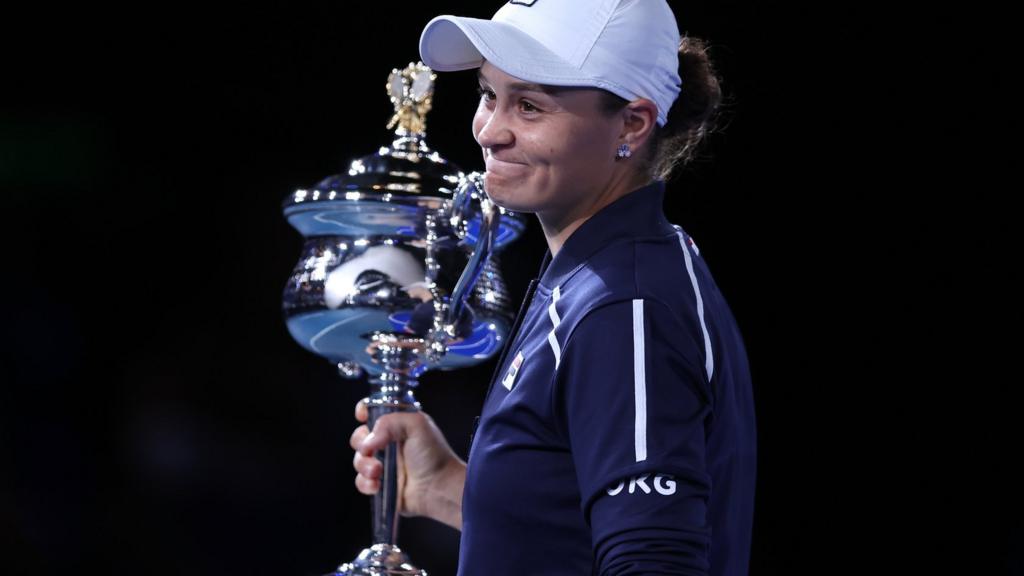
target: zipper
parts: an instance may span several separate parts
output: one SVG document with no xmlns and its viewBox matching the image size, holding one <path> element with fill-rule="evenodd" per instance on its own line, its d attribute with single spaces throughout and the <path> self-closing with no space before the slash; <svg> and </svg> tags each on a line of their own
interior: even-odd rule
<svg viewBox="0 0 1024 576">
<path fill-rule="evenodd" d="M 526 294 L 518 312 L 510 333 L 511 339 L 509 345 L 504 348 L 501 355 L 492 377 L 488 391 L 483 404 L 485 407 L 495 382 L 503 367 L 509 351 L 518 345 L 519 329 L 531 303 L 539 280 L 533 278 L 528 286 Z"/>
<path fill-rule="evenodd" d="M 546 251 L 541 264 L 538 276 L 530 281 L 524 297 L 509 334 L 510 339 L 509 343 L 502 351 L 491 379 L 488 390 L 482 405 L 481 412 L 485 409 L 496 380 L 501 372 L 508 354 L 518 343 L 519 329 L 532 301 L 537 286 L 551 260 L 550 251 Z M 470 450 L 467 456 L 467 463 L 472 453 L 473 440 L 482 415 L 476 415 L 474 420 L 470 437 Z"/>
</svg>

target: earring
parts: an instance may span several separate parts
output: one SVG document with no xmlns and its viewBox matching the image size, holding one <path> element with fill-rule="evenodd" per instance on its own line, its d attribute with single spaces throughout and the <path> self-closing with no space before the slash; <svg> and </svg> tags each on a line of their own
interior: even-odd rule
<svg viewBox="0 0 1024 576">
<path fill-rule="evenodd" d="M 629 158 L 631 155 L 631 151 L 629 145 L 623 142 L 618 148 L 616 154 L 616 158 Z"/>
</svg>

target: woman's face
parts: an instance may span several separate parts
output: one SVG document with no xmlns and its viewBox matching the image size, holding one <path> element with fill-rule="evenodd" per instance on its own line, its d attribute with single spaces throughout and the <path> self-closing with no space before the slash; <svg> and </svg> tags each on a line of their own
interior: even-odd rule
<svg viewBox="0 0 1024 576">
<path fill-rule="evenodd" d="M 482 148 L 486 166 L 485 182 L 488 195 L 499 205 L 515 211 L 557 215 L 570 213 L 581 201 L 595 197 L 610 181 L 615 165 L 615 153 L 623 126 L 621 116 L 604 114 L 600 108 L 600 90 L 590 88 L 562 88 L 527 83 L 485 62 L 478 71 L 481 97 L 473 122 L 474 137 Z"/>
</svg>

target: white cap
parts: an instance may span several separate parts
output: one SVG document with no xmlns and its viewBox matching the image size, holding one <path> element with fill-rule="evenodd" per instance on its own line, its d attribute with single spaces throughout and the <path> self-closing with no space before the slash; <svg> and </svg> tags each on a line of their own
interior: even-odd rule
<svg viewBox="0 0 1024 576">
<path fill-rule="evenodd" d="M 491 20 L 445 15 L 436 17 L 425 26 L 420 39 L 420 56 L 426 65 L 437 71 L 465 70 L 480 67 L 485 59 L 506 73 L 529 82 L 558 86 L 581 86 L 602 88 L 628 100 L 647 98 L 658 106 L 658 125 L 665 125 L 670 107 L 680 92 L 681 80 L 678 74 L 679 33 L 674 15 L 665 0 L 511 0 L 496 12 Z"/>
</svg>

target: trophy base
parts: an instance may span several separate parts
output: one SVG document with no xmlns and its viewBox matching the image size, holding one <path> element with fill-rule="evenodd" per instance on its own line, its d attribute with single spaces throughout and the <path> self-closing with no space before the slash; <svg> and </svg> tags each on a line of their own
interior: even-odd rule
<svg viewBox="0 0 1024 576">
<path fill-rule="evenodd" d="M 411 565 L 406 555 L 397 546 L 386 544 L 375 544 L 368 548 L 363 550 L 354 561 L 340 565 L 335 572 L 326 576 L 388 576 L 392 575 L 409 576 L 427 576 L 427 572 Z"/>
</svg>

